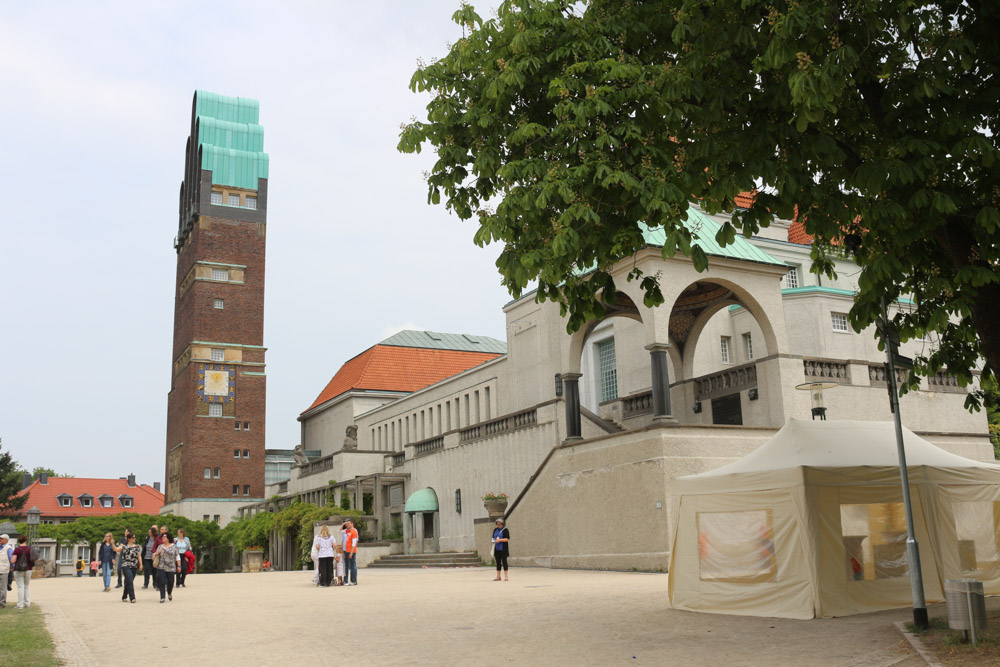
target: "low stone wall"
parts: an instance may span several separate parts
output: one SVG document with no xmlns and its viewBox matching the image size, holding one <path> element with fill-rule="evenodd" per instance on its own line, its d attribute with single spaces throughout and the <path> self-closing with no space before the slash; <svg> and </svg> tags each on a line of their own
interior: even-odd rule
<svg viewBox="0 0 1000 667">
<path fill-rule="evenodd" d="M 533 481 L 508 510 L 508 524 L 511 534 L 511 565 L 581 569 L 667 571 L 671 530 L 670 505 L 671 484 L 674 477 L 702 472 L 738 459 L 760 446 L 775 433 L 775 429 L 718 426 L 714 427 L 652 426 L 645 430 L 605 436 L 559 447 L 537 473 Z M 476 544 L 485 560 L 488 556 L 492 523 L 476 522 Z"/>
</svg>

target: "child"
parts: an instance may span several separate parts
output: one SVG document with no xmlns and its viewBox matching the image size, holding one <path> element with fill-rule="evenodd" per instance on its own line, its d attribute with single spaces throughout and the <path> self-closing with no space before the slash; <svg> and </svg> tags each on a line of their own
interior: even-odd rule
<svg viewBox="0 0 1000 667">
<path fill-rule="evenodd" d="M 83 572 L 85 568 L 85 564 L 82 558 L 78 558 L 76 565 L 76 572 L 78 578 L 83 576 Z"/>
<path fill-rule="evenodd" d="M 314 548 L 311 552 L 311 556 L 313 563 L 314 567 L 313 582 L 315 586 L 319 586 L 319 562 L 317 552 Z"/>
<path fill-rule="evenodd" d="M 345 567 L 344 563 L 342 546 L 338 545 L 337 544 L 335 558 L 335 568 L 337 583 L 338 586 L 343 585 L 343 580 Z"/>
<path fill-rule="evenodd" d="M 90 576 L 96 578 L 98 570 L 98 560 L 92 560 L 90 564 L 90 571 L 91 569 Z"/>
</svg>

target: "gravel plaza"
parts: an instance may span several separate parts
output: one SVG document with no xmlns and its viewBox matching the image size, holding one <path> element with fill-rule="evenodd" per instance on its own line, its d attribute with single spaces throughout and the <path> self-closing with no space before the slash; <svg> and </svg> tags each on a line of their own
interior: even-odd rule
<svg viewBox="0 0 1000 667">
<path fill-rule="evenodd" d="M 47 624 L 67 665 L 109 665 L 119 663 L 124 652 L 167 650 L 169 656 L 217 665 L 272 665 L 276 661 L 318 665 L 351 656 L 350 664 L 385 665 L 607 664 L 612 665 L 847 665 L 916 667 L 924 664 L 892 626 L 893 621 L 910 619 L 911 610 L 903 609 L 845 618 L 806 621 L 700 614 L 671 609 L 666 598 L 666 574 L 513 568 L 510 582 L 492 582 L 495 571 L 489 568 L 448 569 L 362 569 L 357 587 L 314 588 L 309 572 L 191 575 L 187 589 L 174 590 L 174 601 L 160 605 L 156 591 L 139 589 L 137 604 L 121 603 L 119 588 L 106 593 L 90 578 L 39 579 L 32 582 L 32 598 L 45 614 Z"/>
</svg>

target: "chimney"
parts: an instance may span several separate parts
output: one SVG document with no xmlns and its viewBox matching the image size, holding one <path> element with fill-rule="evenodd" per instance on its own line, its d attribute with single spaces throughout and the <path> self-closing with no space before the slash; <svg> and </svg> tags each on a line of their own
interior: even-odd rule
<svg viewBox="0 0 1000 667">
<path fill-rule="evenodd" d="M 39 478 L 39 483 L 42 485 L 47 485 L 48 483 L 48 474 L 46 473 L 40 473 Z"/>
<path fill-rule="evenodd" d="M 22 485 L 22 489 L 24 489 L 31 485 L 32 481 L 32 477 L 31 473 L 25 472 L 23 475 Z"/>
<path fill-rule="evenodd" d="M 127 483 L 129 487 L 135 487 L 136 483 L 135 476 L 134 474 L 129 474 L 127 479 Z"/>
<path fill-rule="evenodd" d="M 154 490 L 158 491 L 159 493 L 160 489 L 160 482 L 154 482 L 153 485 Z"/>
</svg>

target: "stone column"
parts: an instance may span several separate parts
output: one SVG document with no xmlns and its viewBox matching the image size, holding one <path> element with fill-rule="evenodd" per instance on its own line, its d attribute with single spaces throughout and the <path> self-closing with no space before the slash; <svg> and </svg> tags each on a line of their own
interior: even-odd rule
<svg viewBox="0 0 1000 667">
<path fill-rule="evenodd" d="M 562 375 L 566 415 L 566 440 L 578 440 L 582 439 L 582 434 L 579 387 L 579 380 L 582 375 L 579 373 L 563 373 Z"/>
<path fill-rule="evenodd" d="M 661 343 L 654 343 L 644 347 L 650 352 L 652 384 L 652 397 L 654 422 L 676 422 L 671 412 L 669 371 L 667 361 L 667 351 L 670 345 Z"/>
</svg>

